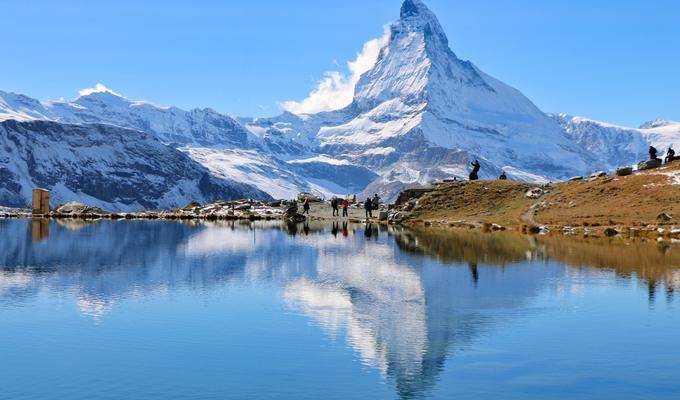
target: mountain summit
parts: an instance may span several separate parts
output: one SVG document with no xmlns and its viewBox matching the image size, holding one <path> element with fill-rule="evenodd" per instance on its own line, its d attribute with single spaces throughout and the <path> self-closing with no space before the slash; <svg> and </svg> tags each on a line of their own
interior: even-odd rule
<svg viewBox="0 0 680 400">
<path fill-rule="evenodd" d="M 317 145 L 315 151 L 346 159 L 376 170 L 382 176 L 368 188 L 392 197 L 395 191 L 406 186 L 454 176 L 466 177 L 469 161 L 479 158 L 483 165 L 482 177 L 496 177 L 502 169 L 515 179 L 539 181 L 560 179 L 598 169 L 595 159 L 566 136 L 562 128 L 517 90 L 484 73 L 471 62 L 459 59 L 449 46 L 448 38 L 434 13 L 420 0 L 406 0 L 402 6 L 399 20 L 391 25 L 387 45 L 381 50 L 375 65 L 361 77 L 356 86 L 353 104 L 335 114 L 345 117 L 335 122 L 322 123 L 316 133 Z M 317 124 L 328 119 L 325 112 L 322 116 L 307 116 L 305 120 Z"/>
</svg>

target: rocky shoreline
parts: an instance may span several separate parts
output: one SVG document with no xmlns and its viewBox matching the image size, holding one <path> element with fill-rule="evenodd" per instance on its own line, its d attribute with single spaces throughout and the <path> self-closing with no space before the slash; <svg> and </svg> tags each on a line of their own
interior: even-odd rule
<svg viewBox="0 0 680 400">
<path fill-rule="evenodd" d="M 313 221 L 328 222 L 373 223 L 417 228 L 424 227 L 476 230 L 485 232 L 504 231 L 515 231 L 525 234 L 552 235 L 577 235 L 587 237 L 638 237 L 664 241 L 680 242 L 680 182 L 680 166 L 676 165 L 651 172 L 610 176 L 602 173 L 561 183 L 540 185 L 509 181 L 446 181 L 431 185 L 405 190 L 394 205 L 382 206 L 374 212 L 374 218 L 367 220 L 362 205 L 353 203 L 346 218 L 332 216 L 331 206 L 326 202 L 313 202 L 308 216 L 291 210 L 292 201 L 281 200 L 268 202 L 255 200 L 217 201 L 207 204 L 191 203 L 179 209 L 163 211 L 110 212 L 78 203 L 67 203 L 46 214 L 37 214 L 27 209 L 15 209 L 0 207 L 0 218 L 65 219 L 94 220 L 191 220 L 224 221 L 247 220 L 252 221 L 277 220 L 301 223 Z"/>
</svg>

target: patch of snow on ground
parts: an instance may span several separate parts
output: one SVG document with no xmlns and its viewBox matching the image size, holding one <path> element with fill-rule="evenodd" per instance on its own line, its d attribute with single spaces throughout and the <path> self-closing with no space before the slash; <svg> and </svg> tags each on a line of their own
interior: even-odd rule
<svg viewBox="0 0 680 400">
<path fill-rule="evenodd" d="M 675 185 L 680 185 L 680 170 L 676 170 L 674 171 L 657 173 L 656 175 L 661 175 L 666 176 L 670 178 L 670 184 Z"/>
<path fill-rule="evenodd" d="M 295 164 L 300 164 L 318 162 L 335 165 L 351 165 L 349 161 L 345 160 L 337 159 L 324 155 L 320 155 L 304 159 L 292 160 L 288 161 L 288 163 Z"/>
<path fill-rule="evenodd" d="M 537 183 L 541 184 L 550 182 L 550 180 L 542 176 L 526 172 L 511 166 L 506 166 L 501 169 L 504 171 L 512 178 L 526 182 Z"/>
</svg>

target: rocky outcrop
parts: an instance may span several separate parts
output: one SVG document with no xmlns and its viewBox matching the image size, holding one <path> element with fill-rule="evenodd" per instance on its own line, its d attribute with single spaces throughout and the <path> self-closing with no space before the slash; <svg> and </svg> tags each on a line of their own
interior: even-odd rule
<svg viewBox="0 0 680 400">
<path fill-rule="evenodd" d="M 60 206 L 55 209 L 55 213 L 62 214 L 100 214 L 105 213 L 101 208 L 88 206 L 84 204 L 76 202 L 69 202 Z"/>
<path fill-rule="evenodd" d="M 638 164 L 638 170 L 640 171 L 659 168 L 662 164 L 661 160 L 659 159 L 650 159 L 652 160 L 643 161 L 639 163 Z"/>
</svg>

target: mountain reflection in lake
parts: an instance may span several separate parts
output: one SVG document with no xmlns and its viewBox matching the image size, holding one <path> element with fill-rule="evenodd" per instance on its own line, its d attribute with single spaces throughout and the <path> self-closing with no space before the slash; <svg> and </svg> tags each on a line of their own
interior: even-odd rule
<svg viewBox="0 0 680 400">
<path fill-rule="evenodd" d="M 675 398 L 680 388 L 677 341 L 680 325 L 674 293 L 680 283 L 680 250 L 663 244 L 463 232 L 416 232 L 373 225 L 326 224 L 290 225 L 275 223 L 183 223 L 127 221 L 89 223 L 0 220 L 0 367 L 0 386 L 9 398 L 321 398 Z"/>
</svg>

